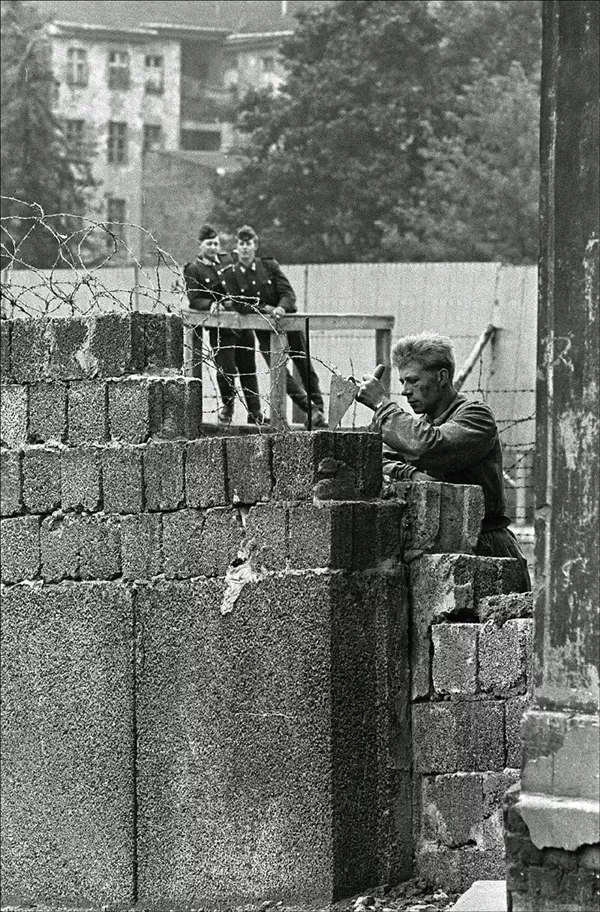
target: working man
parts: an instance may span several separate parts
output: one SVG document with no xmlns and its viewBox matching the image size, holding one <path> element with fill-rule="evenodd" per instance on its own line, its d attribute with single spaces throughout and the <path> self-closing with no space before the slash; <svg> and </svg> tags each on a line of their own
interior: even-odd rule
<svg viewBox="0 0 600 912">
<path fill-rule="evenodd" d="M 217 383 L 223 404 L 218 413 L 219 424 L 226 425 L 232 422 L 236 393 L 235 378 L 238 373 L 248 412 L 248 423 L 263 424 L 264 420 L 261 409 L 256 369 L 254 333 L 250 330 L 216 329 L 211 328 L 208 333 L 217 371 Z M 201 227 L 199 234 L 199 255 L 193 263 L 187 263 L 184 268 L 184 276 L 190 309 L 214 313 L 221 309 L 235 309 L 235 303 L 228 294 L 228 275 L 231 271 L 233 262 L 231 257 L 221 252 L 219 235 L 212 226 L 206 224 Z"/>
<path fill-rule="evenodd" d="M 258 237 L 254 229 L 246 225 L 238 230 L 233 271 L 239 295 L 249 298 L 258 298 L 258 311 L 276 317 L 296 312 L 296 297 L 290 282 L 275 259 L 264 256 L 257 256 Z M 306 414 L 311 410 L 311 427 L 316 428 L 325 427 L 324 405 L 317 374 L 311 362 L 306 358 L 306 339 L 301 331 L 288 331 L 289 354 L 299 373 L 303 386 L 301 386 L 290 372 L 286 370 L 286 390 L 293 402 Z M 270 331 L 256 331 L 260 349 L 266 362 L 270 367 Z M 310 403 L 307 395 L 310 388 Z"/>
<path fill-rule="evenodd" d="M 373 426 L 381 432 L 384 444 L 383 471 L 387 480 L 437 480 L 456 484 L 479 485 L 484 490 L 485 512 L 475 554 L 479 555 L 517 558 L 522 569 L 521 591 L 530 591 L 531 584 L 526 561 L 515 537 L 508 528 L 510 522 L 505 513 L 502 454 L 496 422 L 489 406 L 483 402 L 471 401 L 456 391 L 453 385 L 455 359 L 451 340 L 442 336 L 423 334 L 400 339 L 392 348 L 392 360 L 398 369 L 402 393 L 416 415 L 412 415 L 390 400 L 376 375 L 364 375 L 357 399 L 374 411 Z"/>
</svg>

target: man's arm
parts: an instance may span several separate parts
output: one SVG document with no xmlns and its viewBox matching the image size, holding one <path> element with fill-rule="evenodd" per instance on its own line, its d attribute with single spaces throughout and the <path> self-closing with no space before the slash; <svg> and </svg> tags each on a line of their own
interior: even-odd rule
<svg viewBox="0 0 600 912">
<path fill-rule="evenodd" d="M 460 404 L 449 420 L 437 426 L 424 419 L 410 415 L 393 402 L 386 402 L 378 408 L 373 420 L 375 426 L 381 430 L 383 442 L 404 461 L 438 477 L 443 477 L 445 473 L 459 471 L 477 463 L 493 449 L 497 434 L 496 424 L 491 410 L 484 403 L 466 402 Z"/>
<path fill-rule="evenodd" d="M 196 266 L 192 263 L 188 263 L 184 267 L 183 271 L 189 305 L 191 309 L 202 311 L 209 311 L 214 300 L 214 296 L 201 282 Z"/>
<path fill-rule="evenodd" d="M 276 260 L 270 258 L 265 261 L 275 287 L 277 294 L 278 302 L 277 306 L 282 308 L 288 313 L 294 313 L 297 311 L 296 302 L 296 295 L 290 282 L 283 272 L 280 266 Z"/>
</svg>

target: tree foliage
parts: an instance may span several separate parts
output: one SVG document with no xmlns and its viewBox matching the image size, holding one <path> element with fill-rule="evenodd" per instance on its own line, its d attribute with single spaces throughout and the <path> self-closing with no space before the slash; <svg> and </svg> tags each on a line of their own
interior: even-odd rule
<svg viewBox="0 0 600 912">
<path fill-rule="evenodd" d="M 53 97 L 56 87 L 46 26 L 35 5 L 21 0 L 2 0 L 1 65 L 2 82 L 1 105 L 1 126 L 3 139 L 1 150 L 2 236 L 3 263 L 9 258 L 40 268 L 68 265 L 77 260 L 81 234 L 77 234 L 80 224 L 76 216 L 84 212 L 89 190 L 94 186 L 90 169 L 91 147 L 85 147 L 77 151 L 68 148 L 62 125 L 53 112 Z M 41 221 L 39 215 L 43 210 L 47 217 Z"/>
<path fill-rule="evenodd" d="M 297 30 L 282 48 L 289 77 L 279 93 L 250 93 L 240 104 L 238 127 L 244 137 L 242 170 L 223 177 L 217 187 L 214 217 L 229 232 L 248 220 L 260 232 L 263 242 L 284 261 L 478 260 L 533 261 L 537 250 L 537 108 L 541 30 L 536 0 L 488 0 L 481 2 L 406 0 L 342 0 L 334 5 L 302 16 Z"/>
</svg>

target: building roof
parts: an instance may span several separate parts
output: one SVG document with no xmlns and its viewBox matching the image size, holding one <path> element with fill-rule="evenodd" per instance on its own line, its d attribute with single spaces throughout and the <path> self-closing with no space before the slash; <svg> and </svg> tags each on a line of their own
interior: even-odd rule
<svg viewBox="0 0 600 912">
<path fill-rule="evenodd" d="M 125 30 L 153 27 L 191 27 L 195 29 L 220 30 L 235 34 L 284 32 L 294 28 L 297 12 L 321 6 L 332 0 L 118 0 L 93 0 L 36 0 L 41 11 L 47 17 L 74 25 L 101 26 L 114 29 Z"/>
</svg>

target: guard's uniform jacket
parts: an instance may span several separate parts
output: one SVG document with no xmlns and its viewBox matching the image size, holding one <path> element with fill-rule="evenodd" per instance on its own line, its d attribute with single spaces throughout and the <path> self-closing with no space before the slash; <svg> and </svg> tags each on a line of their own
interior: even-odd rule
<svg viewBox="0 0 600 912">
<path fill-rule="evenodd" d="M 235 399 L 235 375 L 239 374 L 249 413 L 255 417 L 261 413 L 255 358 L 255 336 L 252 330 L 217 329 L 211 328 L 208 333 L 217 371 L 217 381 L 224 406 L 232 412 Z M 236 291 L 231 285 L 233 261 L 229 255 L 223 253 L 214 265 L 203 262 L 201 258 L 185 265 L 183 270 L 190 309 L 202 311 L 209 311 L 213 303 L 220 303 L 226 310 L 239 309 L 229 296 Z"/>
<path fill-rule="evenodd" d="M 248 299 L 259 297 L 258 309 L 263 313 L 266 306 L 281 307 L 289 313 L 293 313 L 297 311 L 295 294 L 291 284 L 276 260 L 270 257 L 256 257 L 250 266 L 244 266 L 238 260 L 233 265 L 233 273 L 239 294 Z"/>
<path fill-rule="evenodd" d="M 256 257 L 248 267 L 236 259 L 227 280 L 234 293 L 243 297 L 250 305 L 251 299 L 258 298 L 258 311 L 264 313 L 267 307 L 282 307 L 288 314 L 297 312 L 295 292 L 290 282 L 275 259 L 267 256 Z M 306 390 L 310 389 L 312 403 L 322 412 L 324 407 L 317 374 L 311 362 L 307 362 L 306 353 L 306 342 L 303 332 L 290 330 L 287 334 L 290 351 L 290 357 L 295 364 L 302 381 L 302 386 L 288 370 L 286 374 L 286 387 L 288 395 L 304 412 L 308 412 L 309 404 Z M 270 367 L 270 332 L 259 330 L 256 334 L 261 352 L 266 362 Z"/>
</svg>

